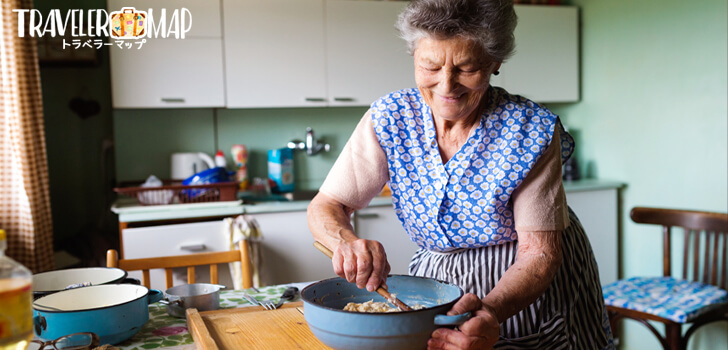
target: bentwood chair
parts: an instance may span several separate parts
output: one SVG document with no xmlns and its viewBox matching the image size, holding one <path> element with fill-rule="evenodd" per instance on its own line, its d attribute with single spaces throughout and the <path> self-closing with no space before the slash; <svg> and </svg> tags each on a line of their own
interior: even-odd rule
<svg viewBox="0 0 728 350">
<path fill-rule="evenodd" d="M 616 327 L 619 320 L 626 318 L 635 320 L 646 326 L 658 339 L 664 349 L 686 349 L 689 337 L 700 327 L 709 323 L 728 319 L 728 218 L 728 214 L 683 210 L 634 207 L 630 214 L 632 220 L 637 223 L 658 225 L 662 226 L 663 238 L 663 277 L 634 277 L 617 281 L 603 287 L 603 292 L 612 329 L 616 336 Z M 682 269 L 682 278 L 673 277 L 671 262 L 671 233 L 673 227 L 680 227 L 684 230 Z M 664 336 L 648 321 L 655 321 L 664 324 L 665 332 Z M 683 335 L 682 326 L 686 324 L 691 325 Z"/>
<path fill-rule="evenodd" d="M 128 271 L 136 271 L 141 270 L 143 278 L 142 284 L 148 288 L 151 288 L 150 276 L 149 270 L 154 269 L 165 269 L 166 289 L 171 288 L 173 284 L 173 268 L 187 267 L 187 275 L 188 283 L 195 283 L 195 267 L 209 265 L 211 284 L 218 284 L 218 264 L 224 263 L 241 262 L 242 277 L 242 287 L 245 289 L 252 287 L 252 270 L 248 247 L 248 243 L 245 239 L 238 242 L 238 249 L 229 251 L 198 253 L 194 254 L 160 257 L 133 259 L 119 259 L 117 251 L 113 249 L 107 250 L 107 267 L 116 267 Z"/>
</svg>

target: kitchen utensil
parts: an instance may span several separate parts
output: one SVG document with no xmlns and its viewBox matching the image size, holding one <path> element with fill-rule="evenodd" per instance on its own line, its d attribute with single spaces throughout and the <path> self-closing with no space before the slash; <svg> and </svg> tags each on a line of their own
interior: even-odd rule
<svg viewBox="0 0 728 350">
<path fill-rule="evenodd" d="M 202 152 L 188 152 L 186 153 L 173 153 L 171 157 L 171 179 L 176 180 L 183 180 L 191 176 L 204 170 L 214 168 L 215 166 L 213 159 L 208 155 Z"/>
<path fill-rule="evenodd" d="M 260 303 L 253 297 L 249 295 L 244 293 L 243 296 L 245 299 L 253 305 L 260 305 Z"/>
<path fill-rule="evenodd" d="M 126 271 L 117 268 L 95 267 L 88 268 L 79 268 L 58 270 L 34 274 L 33 279 L 32 286 L 34 298 L 37 298 L 69 288 L 83 286 L 109 284 L 132 281 L 132 279 L 126 279 L 127 275 Z M 137 279 L 136 284 L 139 284 Z"/>
<path fill-rule="evenodd" d="M 285 303 L 280 309 L 269 311 L 261 308 L 245 307 L 203 312 L 199 312 L 195 309 L 187 309 L 187 326 L 197 348 L 201 350 L 234 349 L 286 349 L 319 350 L 330 349 L 314 336 L 306 323 L 301 311 L 302 302 Z"/>
<path fill-rule="evenodd" d="M 299 289 L 296 287 L 288 287 L 283 293 L 281 296 L 279 301 L 275 306 L 276 309 L 280 307 L 287 301 L 291 301 L 297 297 L 295 296 L 299 294 Z"/>
<path fill-rule="evenodd" d="M 344 311 L 344 307 L 348 302 L 361 303 L 374 299 L 375 303 L 385 301 L 381 296 L 374 295 L 339 277 L 315 282 L 302 290 L 301 296 L 304 306 L 304 316 L 312 333 L 325 344 L 334 349 L 396 349 L 400 350 L 417 349 L 425 349 L 432 332 L 438 327 L 460 325 L 470 318 L 470 313 L 452 316 L 445 315 L 464 293 L 458 286 L 445 282 L 428 278 L 400 275 L 390 275 L 387 280 L 388 287 L 397 291 L 397 295 L 409 305 L 423 305 L 423 309 L 409 311 L 382 313 L 364 313 Z"/>
<path fill-rule="evenodd" d="M 159 301 L 164 294 L 158 290 L 150 290 L 142 286 L 126 284 L 116 285 L 98 285 L 61 291 L 39 298 L 33 302 L 33 321 L 36 335 L 40 338 L 46 340 L 58 338 L 65 335 L 81 332 L 92 332 L 98 335 L 102 344 L 117 344 L 131 337 L 139 331 L 149 318 L 148 304 Z"/>
<path fill-rule="evenodd" d="M 380 286 L 376 290 L 376 292 L 385 298 L 387 302 L 393 304 L 401 310 L 404 311 L 411 311 L 412 309 L 408 306 L 395 297 L 390 294 L 387 290 Z M 315 247 L 330 258 L 333 258 L 333 252 L 318 241 L 315 241 L 314 244 Z"/>
<path fill-rule="evenodd" d="M 276 309 L 275 305 L 277 304 L 271 300 L 262 300 L 264 301 L 259 301 L 259 305 L 263 307 L 264 309 L 269 310 L 274 310 Z"/>
<path fill-rule="evenodd" d="M 200 311 L 209 311 L 219 309 L 220 290 L 226 288 L 224 285 L 200 283 L 194 283 L 192 284 L 185 284 L 172 287 L 165 291 L 166 299 L 160 300 L 160 303 L 165 304 L 167 313 L 174 317 L 185 317 L 185 310 L 188 308 L 194 308 Z"/>
</svg>

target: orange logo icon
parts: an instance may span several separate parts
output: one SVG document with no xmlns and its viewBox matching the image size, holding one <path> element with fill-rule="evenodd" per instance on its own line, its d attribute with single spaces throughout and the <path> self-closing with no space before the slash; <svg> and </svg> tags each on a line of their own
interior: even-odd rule
<svg viewBox="0 0 728 350">
<path fill-rule="evenodd" d="M 124 7 L 119 11 L 114 11 L 110 13 L 111 23 L 111 38 L 118 39 L 133 39 L 145 36 L 146 32 L 145 30 L 147 19 L 147 11 L 136 11 L 134 7 Z"/>
</svg>

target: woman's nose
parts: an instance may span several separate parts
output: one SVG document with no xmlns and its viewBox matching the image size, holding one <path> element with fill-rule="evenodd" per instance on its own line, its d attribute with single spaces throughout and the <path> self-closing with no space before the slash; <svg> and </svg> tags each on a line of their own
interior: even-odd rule
<svg viewBox="0 0 728 350">
<path fill-rule="evenodd" d="M 457 74 L 451 70 L 442 70 L 442 74 L 441 83 L 444 88 L 448 91 L 451 91 L 458 86 L 457 78 Z"/>
</svg>

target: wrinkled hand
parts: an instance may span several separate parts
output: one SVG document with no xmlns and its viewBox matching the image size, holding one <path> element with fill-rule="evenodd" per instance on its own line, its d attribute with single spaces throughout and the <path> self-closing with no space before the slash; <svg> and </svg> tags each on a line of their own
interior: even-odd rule
<svg viewBox="0 0 728 350">
<path fill-rule="evenodd" d="M 374 291 L 381 285 L 385 283 L 386 278 L 390 271 L 390 267 L 383 247 L 379 241 L 360 239 L 354 241 L 341 243 L 335 250 L 332 260 L 334 271 L 340 277 L 345 278 L 350 282 L 355 282 L 358 288 L 365 288 L 370 291 Z"/>
<path fill-rule="evenodd" d="M 447 315 L 455 315 L 467 312 L 471 312 L 474 316 L 459 327 L 459 331 L 445 328 L 438 328 L 432 333 L 432 337 L 428 342 L 428 350 L 442 349 L 446 350 L 463 349 L 491 349 L 499 338 L 499 323 L 492 309 L 482 303 L 481 299 L 474 294 L 468 293 L 461 298 L 452 308 Z"/>
</svg>

